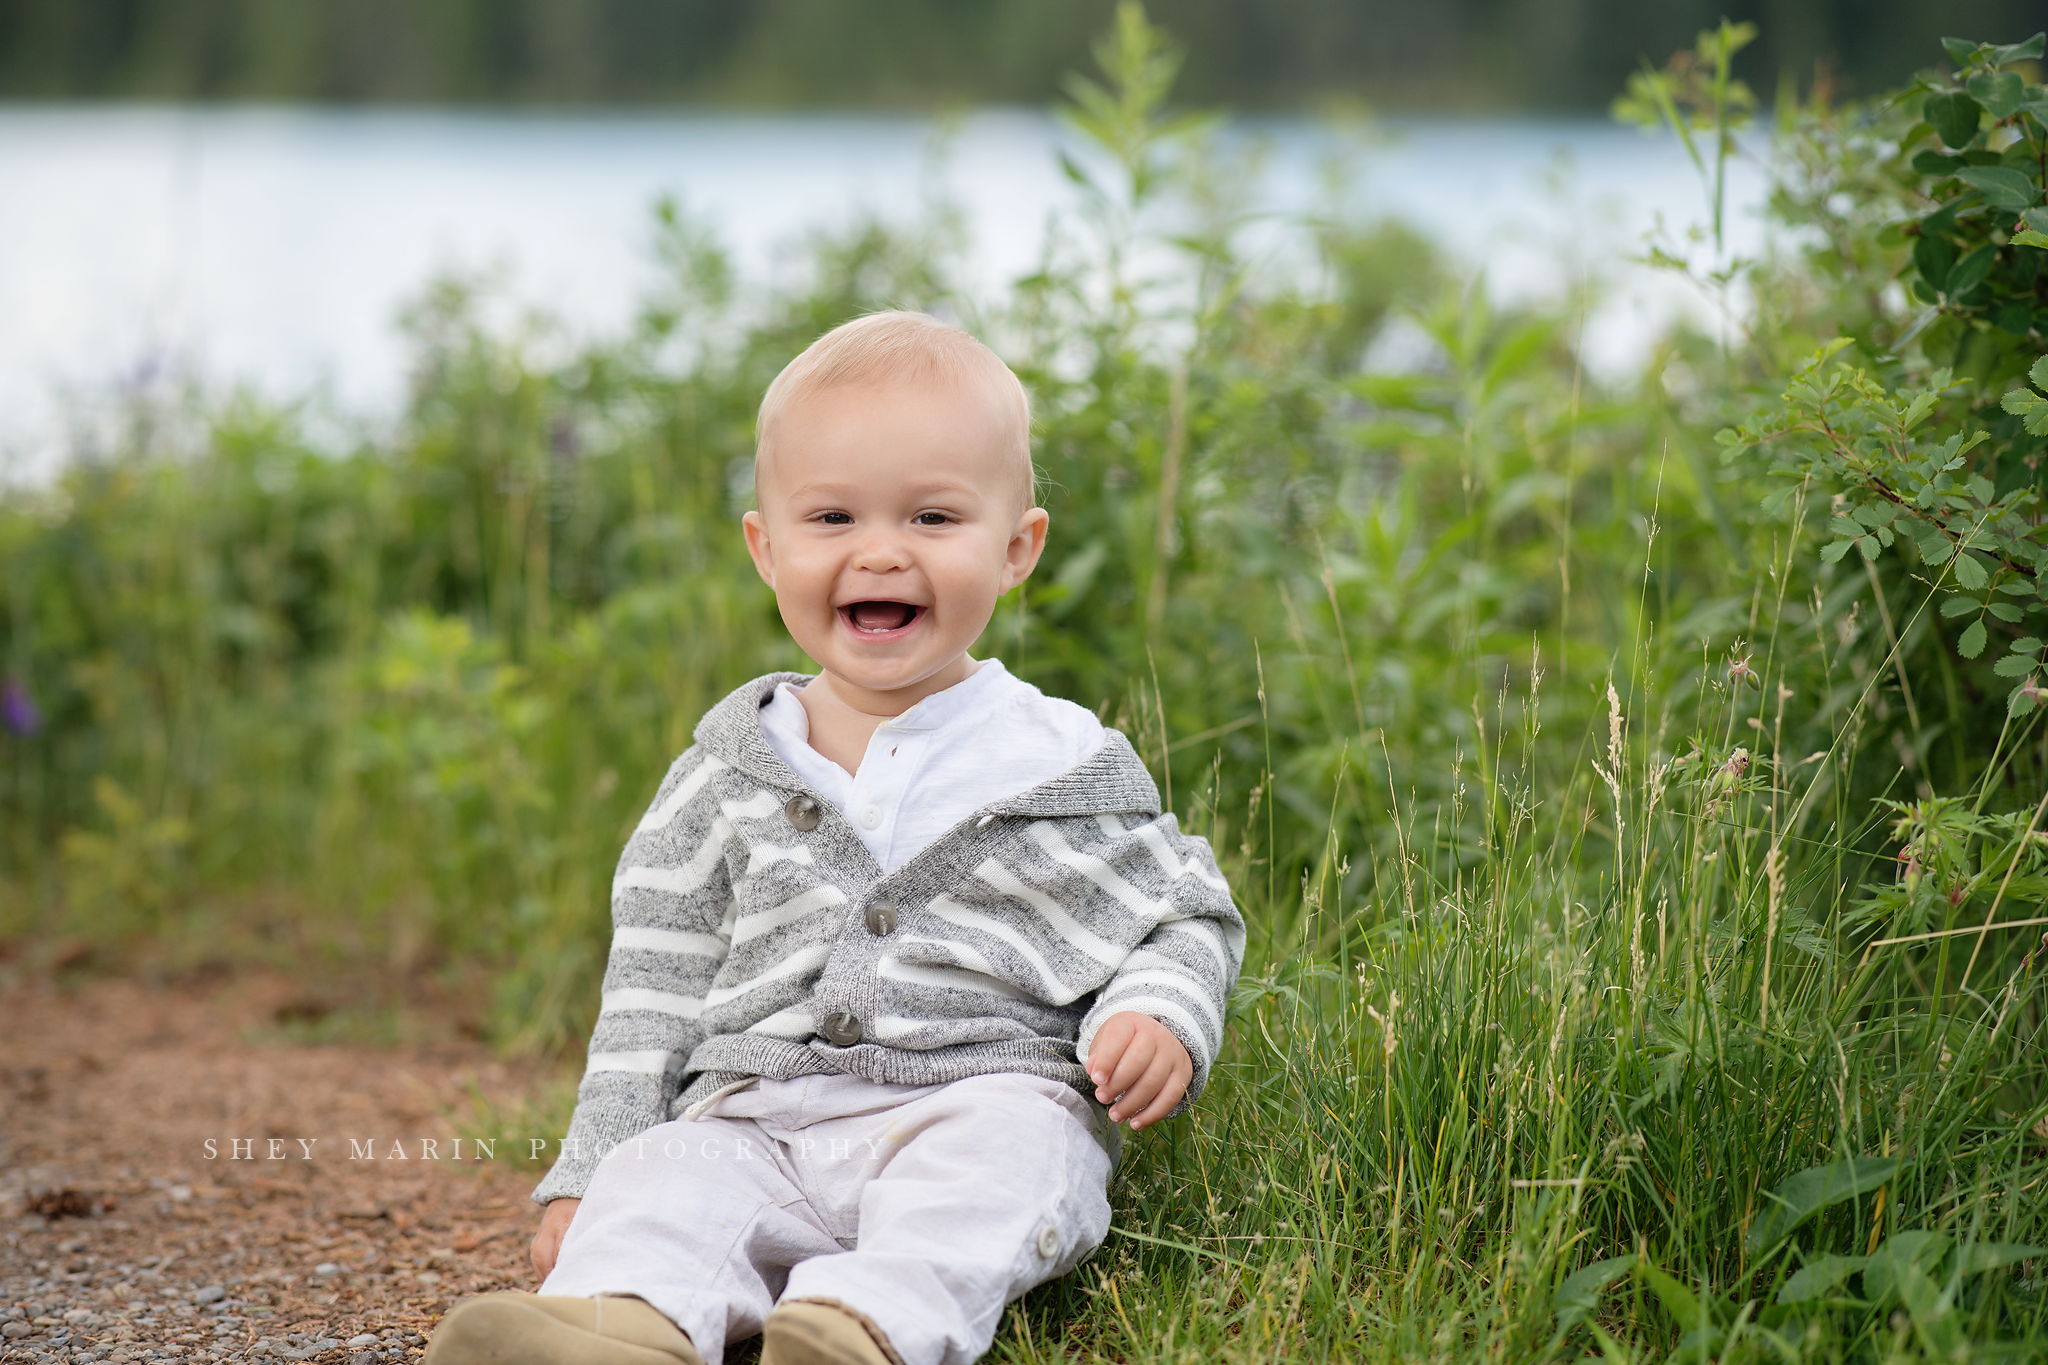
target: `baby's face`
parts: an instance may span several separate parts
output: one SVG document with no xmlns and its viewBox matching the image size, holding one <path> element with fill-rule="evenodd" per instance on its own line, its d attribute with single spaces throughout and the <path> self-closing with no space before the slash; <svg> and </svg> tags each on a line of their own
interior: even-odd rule
<svg viewBox="0 0 2048 1365">
<path fill-rule="evenodd" d="M 759 510 L 745 516 L 746 537 L 758 571 L 775 591 L 781 616 L 801 649 L 835 679 L 874 693 L 929 692 L 951 685 L 967 675 L 966 651 L 986 628 L 999 598 L 1029 575 L 1043 547 L 1047 513 L 1028 506 L 1027 480 L 994 397 L 970 387 L 921 386 L 833 387 L 782 413 L 757 483 Z"/>
</svg>

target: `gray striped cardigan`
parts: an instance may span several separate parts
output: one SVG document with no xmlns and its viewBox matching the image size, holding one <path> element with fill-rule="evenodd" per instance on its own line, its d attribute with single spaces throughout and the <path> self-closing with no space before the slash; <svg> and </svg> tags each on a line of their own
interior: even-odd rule
<svg viewBox="0 0 2048 1365">
<path fill-rule="evenodd" d="M 1056 779 L 984 807 L 886 877 L 852 828 L 781 761 L 763 736 L 758 711 L 793 674 L 772 674 L 741 687 L 707 713 L 624 850 L 611 893 L 614 933 L 588 1062 L 562 1155 L 532 1196 L 538 1202 L 581 1195 L 600 1157 L 613 1147 L 744 1078 L 840 1073 L 888 1083 L 935 1084 L 992 1072 L 1023 1072 L 1094 1090 L 1076 1057 L 1109 1015 L 1129 1009 L 1158 1018 L 1186 1047 L 1195 1069 L 1186 1104 L 1200 1093 L 1221 1041 L 1225 1005 L 1240 967 L 1245 931 L 1206 840 L 1181 832 L 1129 742 L 1113 729 L 1101 750 Z"/>
</svg>

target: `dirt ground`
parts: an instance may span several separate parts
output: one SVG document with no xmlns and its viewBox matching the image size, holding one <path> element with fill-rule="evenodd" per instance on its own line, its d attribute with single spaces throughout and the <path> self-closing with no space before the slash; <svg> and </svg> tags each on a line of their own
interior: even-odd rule
<svg viewBox="0 0 2048 1365">
<path fill-rule="evenodd" d="M 519 1133 L 500 1136 L 494 1160 L 476 1160 L 472 1094 L 516 1108 L 543 1078 L 496 1060 L 485 1046 L 460 1039 L 400 1046 L 304 1045 L 280 1040 L 298 988 L 280 978 L 250 978 L 193 990 L 102 980 L 61 987 L 44 980 L 0 984 L 0 1362 L 307 1361 L 378 1365 L 417 1358 L 429 1328 L 454 1299 L 483 1290 L 531 1286 L 525 1248 L 539 1214 L 526 1198 L 543 1167 L 505 1160 Z"/>
</svg>

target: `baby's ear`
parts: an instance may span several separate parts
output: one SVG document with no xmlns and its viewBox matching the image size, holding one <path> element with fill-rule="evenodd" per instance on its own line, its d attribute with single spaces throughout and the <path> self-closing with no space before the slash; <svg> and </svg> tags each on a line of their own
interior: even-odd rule
<svg viewBox="0 0 2048 1365">
<path fill-rule="evenodd" d="M 748 550 L 758 574 L 772 590 L 775 585 L 772 547 L 766 522 L 758 511 L 747 511 L 742 518 L 743 533 Z"/>
<path fill-rule="evenodd" d="M 1044 550 L 1049 526 L 1049 515 L 1043 508 L 1031 507 L 1021 515 L 1006 550 L 1006 561 L 1002 581 L 1002 591 L 1006 593 L 1028 578 L 1035 568 Z"/>
</svg>

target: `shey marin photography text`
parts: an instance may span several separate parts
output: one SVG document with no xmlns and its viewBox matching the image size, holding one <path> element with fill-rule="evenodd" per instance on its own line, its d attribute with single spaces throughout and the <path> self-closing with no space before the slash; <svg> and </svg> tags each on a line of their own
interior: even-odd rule
<svg viewBox="0 0 2048 1365">
<path fill-rule="evenodd" d="M 577 1156 L 580 1140 L 574 1137 L 346 1138 L 205 1138 L 200 1146 L 205 1160 L 280 1162 L 330 1160 L 403 1162 L 422 1161 L 496 1161 L 503 1145 L 505 1154 L 529 1162 L 544 1162 L 560 1155 Z M 748 1139 L 694 1141 L 669 1135 L 649 1135 L 630 1138 L 597 1150 L 601 1160 L 622 1149 L 638 1160 L 760 1160 L 770 1155 L 765 1144 L 773 1141 L 784 1157 L 801 1161 L 879 1160 L 883 1153 L 883 1141 L 838 1139 L 827 1142 L 763 1138 L 760 1145 Z"/>
</svg>

